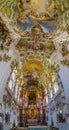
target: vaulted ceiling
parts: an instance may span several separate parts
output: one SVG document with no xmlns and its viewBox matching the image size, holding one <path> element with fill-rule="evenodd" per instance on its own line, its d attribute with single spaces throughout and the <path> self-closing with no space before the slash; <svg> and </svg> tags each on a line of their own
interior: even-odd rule
<svg viewBox="0 0 69 130">
<path fill-rule="evenodd" d="M 69 1 L 67 0 L 57 0 L 16 0 L 0 0 L 0 49 L 0 61 L 10 62 L 11 60 L 11 68 L 13 69 L 16 67 L 18 74 L 16 75 L 18 79 L 18 84 L 22 85 L 29 80 L 28 79 L 27 76 L 31 78 L 31 74 L 34 75 L 33 79 L 38 79 L 40 84 L 44 86 L 48 86 L 49 83 L 54 75 L 56 78 L 56 73 L 60 70 L 59 65 L 62 64 L 68 66 L 69 66 L 69 21 L 68 23 L 69 17 Z"/>
</svg>

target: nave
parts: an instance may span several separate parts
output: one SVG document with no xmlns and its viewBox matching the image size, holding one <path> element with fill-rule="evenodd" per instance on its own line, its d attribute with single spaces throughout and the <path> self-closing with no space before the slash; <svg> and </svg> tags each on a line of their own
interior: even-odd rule
<svg viewBox="0 0 69 130">
<path fill-rule="evenodd" d="M 69 130 L 69 0 L 9 0 L 0 0 L 0 130 L 18 130 L 22 129 L 31 130 Z"/>
</svg>

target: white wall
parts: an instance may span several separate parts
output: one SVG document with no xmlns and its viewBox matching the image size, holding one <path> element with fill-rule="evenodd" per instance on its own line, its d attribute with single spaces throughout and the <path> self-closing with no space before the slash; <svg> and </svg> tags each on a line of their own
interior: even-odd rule
<svg viewBox="0 0 69 130">
<path fill-rule="evenodd" d="M 0 102 L 2 103 L 3 98 L 4 90 L 5 87 L 9 76 L 11 71 L 10 66 L 8 62 L 0 62 Z"/>
<path fill-rule="evenodd" d="M 69 68 L 66 67 L 61 65 L 60 67 L 61 67 L 60 73 L 59 73 L 62 81 L 65 93 L 66 100 L 65 102 L 66 106 L 65 104 L 65 109 L 66 117 L 65 115 L 66 119 L 66 121 L 69 125 Z"/>
<path fill-rule="evenodd" d="M 64 66 L 60 65 L 60 70 L 59 74 L 61 78 L 61 82 L 62 81 L 65 92 L 66 97 L 69 98 L 69 68 L 68 68 Z"/>
</svg>

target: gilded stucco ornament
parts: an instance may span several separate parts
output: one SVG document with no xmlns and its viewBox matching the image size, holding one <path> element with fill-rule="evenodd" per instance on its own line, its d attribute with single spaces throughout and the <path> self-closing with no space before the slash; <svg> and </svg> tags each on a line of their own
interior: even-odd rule
<svg viewBox="0 0 69 130">
<path fill-rule="evenodd" d="M 61 25 L 65 30 L 69 30 L 69 21 L 68 23 L 69 19 L 69 1 L 68 0 L 64 1 L 66 0 L 61 0 L 61 2 L 58 7 L 58 14 L 59 18 L 58 16 L 59 20 L 59 21 Z"/>
<path fill-rule="evenodd" d="M 69 52 L 68 47 L 69 42 L 67 41 L 65 41 L 62 45 L 62 55 L 65 56 L 69 56 Z"/>
<path fill-rule="evenodd" d="M 54 45 L 52 37 L 53 38 L 52 34 L 51 37 L 49 33 L 48 34 L 42 33 L 42 27 L 41 29 L 40 25 L 36 24 L 36 25 L 32 27 L 30 32 L 26 32 L 23 36 L 19 41 L 17 45 L 16 44 L 16 49 L 19 51 L 23 51 L 21 52 L 29 50 L 32 51 L 42 51 L 40 52 L 44 51 L 48 56 L 52 56 L 50 55 L 53 54 L 55 50 L 55 46 Z"/>
<path fill-rule="evenodd" d="M 61 63 L 64 67 L 65 66 L 69 67 L 69 60 L 67 59 L 65 59 L 61 61 Z"/>
<path fill-rule="evenodd" d="M 47 88 L 50 94 L 51 89 L 49 84 L 52 82 L 53 75 L 55 78 L 58 72 L 59 72 L 60 68 L 58 64 L 58 56 L 54 59 L 53 65 L 51 65 L 51 58 L 54 53 L 57 53 L 59 56 L 59 52 L 61 53 L 63 57 L 69 56 L 69 51 L 67 47 L 68 43 L 65 42 L 64 44 L 63 41 L 60 48 L 60 44 L 54 43 L 54 39 L 56 39 L 60 34 L 61 36 L 62 32 L 58 27 L 61 23 L 61 17 L 63 17 L 64 13 L 61 9 L 62 8 L 64 9 L 64 6 L 68 11 L 68 4 L 66 8 L 66 4 L 63 6 L 63 2 L 62 4 L 63 8 L 60 4 L 59 6 L 59 1 L 54 1 L 54 0 L 47 2 L 47 4 L 43 5 L 44 7 L 47 5 L 44 12 L 41 11 L 42 1 L 43 0 L 31 0 L 31 4 L 30 1 L 21 2 L 23 1 L 21 0 L 9 0 L 11 1 L 5 0 L 0 0 L 1 9 L 0 7 L 1 17 L 2 17 L 0 24 L 1 22 L 0 30 L 1 28 L 0 37 L 4 45 L 3 48 L 6 53 L 3 57 L 3 60 L 7 62 L 7 61 L 11 60 L 11 68 L 12 72 L 15 68 L 17 71 L 16 75 L 17 83 L 17 84 L 20 90 L 19 92 L 23 95 L 23 93 L 26 94 L 26 91 L 32 89 L 33 91 L 33 94 L 31 94 L 32 92 L 28 92 L 28 98 L 30 94 L 30 99 L 32 97 L 33 97 L 35 89 L 36 88 L 39 95 L 42 95 L 44 91 Z M 50 31 L 48 30 L 54 23 L 56 23 L 57 27 L 56 29 Z M 69 62 L 68 60 L 64 60 L 60 62 L 64 65 L 65 65 L 69 66 Z M 7 56 L 8 49 L 11 53 L 13 52 L 12 60 L 11 58 L 8 54 Z M 66 20 L 65 24 L 67 24 L 67 20 L 65 19 L 66 15 L 68 19 L 67 13 L 65 11 L 64 21 Z M 59 15 L 60 14 L 62 14 L 59 21 L 58 23 Z M 7 24 L 2 24 L 2 20 L 3 18 L 4 23 L 6 23 Z M 56 78 L 54 82 L 58 82 Z M 2 57 L 0 57 L 0 60 L 2 60 Z M 41 10 L 38 10 L 38 6 L 40 9 Z M 66 28 L 67 31 L 68 27 L 68 25 Z M 2 40 L 5 38 L 5 41 Z M 63 25 L 63 24 L 61 25 L 65 28 Z M 55 22 L 53 22 L 54 19 Z M 29 100 L 29 98 L 26 99 Z M 58 46 L 57 48 L 55 47 Z M 34 100 L 36 99 L 31 99 Z M 33 3 L 34 1 L 34 5 Z M 36 7 L 36 11 L 35 9 Z M 56 22 L 55 20 L 56 18 Z M 29 27 L 30 25 L 30 29 Z M 18 57 L 19 55 L 19 59 Z M 56 59 L 56 63 L 55 61 Z"/>
<path fill-rule="evenodd" d="M 8 35 L 9 35 L 9 31 L 7 27 L 6 26 L 6 25 L 3 21 L 1 17 L 0 18 L 0 38 L 4 40 L 5 40 Z"/>
<path fill-rule="evenodd" d="M 22 27 L 27 24 L 24 23 L 26 23 L 27 23 L 27 19 L 30 18 L 31 18 L 33 22 L 31 23 L 33 24 L 38 22 L 39 19 L 39 21 L 46 20 L 51 20 L 51 22 L 53 18 L 54 22 L 55 20 L 54 24 L 55 22 L 58 27 L 59 27 L 59 26 L 68 31 L 69 25 L 68 21 L 69 21 L 68 17 L 69 15 L 69 6 L 68 8 L 69 3 L 68 0 L 64 1 L 66 0 L 55 1 L 57 0 L 50 0 L 46 1 L 38 0 L 32 0 L 28 2 L 29 1 L 16 0 L 18 1 L 14 0 L 9 0 L 11 1 L 5 0 L 6 1 L 0 0 L 1 9 L 0 7 L 0 9 L 1 15 L 6 23 L 8 27 L 11 27 L 13 32 L 14 31 L 18 33 L 16 34 L 20 34 L 22 30 Z M 20 22 L 18 27 L 18 24 L 18 19 Z M 21 29 L 19 29 L 19 26 L 20 26 L 21 26 Z M 30 28 L 32 26 L 31 24 Z M 24 24 L 23 26 L 23 22 Z M 25 29 L 27 28 L 23 28 Z"/>
<path fill-rule="evenodd" d="M 0 61 L 2 61 L 2 56 L 0 56 Z"/>
<path fill-rule="evenodd" d="M 46 5 L 47 13 L 48 13 L 50 17 L 54 18 L 55 22 L 58 27 L 61 27 L 61 29 L 66 30 L 68 31 L 69 29 L 69 21 L 68 23 L 69 19 L 69 1 L 68 0 L 64 1 L 66 0 L 55 1 L 57 0 L 49 0 L 49 3 L 48 1 Z"/>
<path fill-rule="evenodd" d="M 11 68 L 11 70 L 14 70 L 15 67 L 17 69 L 18 68 L 18 64 L 16 60 L 15 59 L 11 62 L 11 66 L 10 64 Z"/>
<path fill-rule="evenodd" d="M 10 57 L 6 54 L 4 54 L 3 57 L 3 61 L 7 62 L 12 58 Z"/>
</svg>

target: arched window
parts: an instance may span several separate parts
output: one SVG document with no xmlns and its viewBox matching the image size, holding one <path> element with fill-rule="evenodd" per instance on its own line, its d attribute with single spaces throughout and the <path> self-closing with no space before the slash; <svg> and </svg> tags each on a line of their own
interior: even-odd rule
<svg viewBox="0 0 69 130">
<path fill-rule="evenodd" d="M 13 85 L 11 78 L 8 84 L 8 86 L 11 90 Z"/>
<path fill-rule="evenodd" d="M 56 94 L 59 89 L 58 83 L 56 81 L 53 85 L 54 89 L 54 91 Z"/>
</svg>

